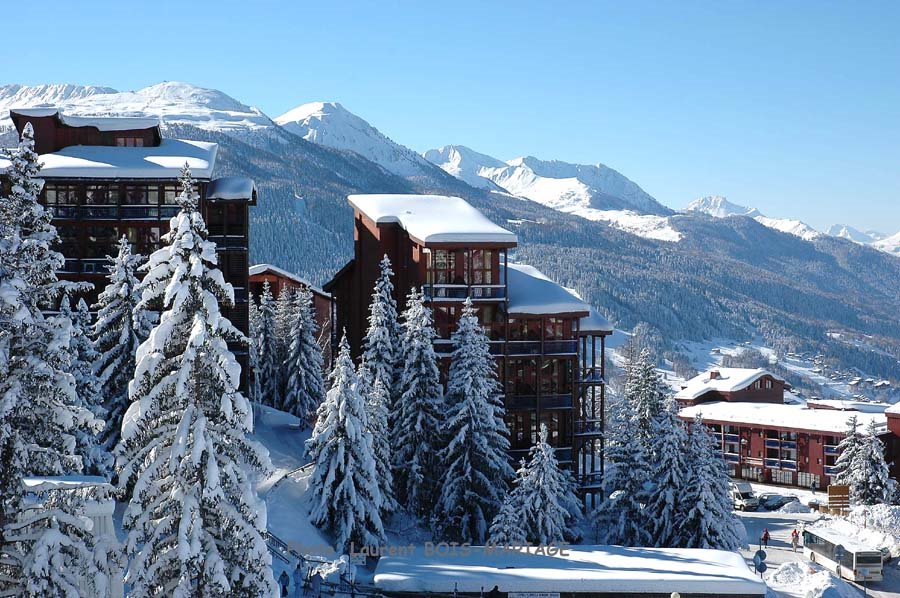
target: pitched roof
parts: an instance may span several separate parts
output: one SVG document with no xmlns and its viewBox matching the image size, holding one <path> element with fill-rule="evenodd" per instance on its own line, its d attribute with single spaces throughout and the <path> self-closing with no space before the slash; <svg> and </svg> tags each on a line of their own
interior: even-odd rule
<svg viewBox="0 0 900 598">
<path fill-rule="evenodd" d="M 776 427 L 839 434 L 845 433 L 848 418 L 852 415 L 856 416 L 860 424 L 860 430 L 865 431 L 870 421 L 874 421 L 879 434 L 887 431 L 886 416 L 882 413 L 868 413 L 821 409 L 811 409 L 803 405 L 741 402 L 714 401 L 684 408 L 680 410 L 681 417 L 691 419 L 698 413 L 706 420 L 742 424 L 749 424 L 764 427 Z"/>
<path fill-rule="evenodd" d="M 248 177 L 240 176 L 227 176 L 213 179 L 207 187 L 206 198 L 210 200 L 239 200 L 244 199 L 255 200 L 257 193 L 256 185 L 254 181 Z"/>
<path fill-rule="evenodd" d="M 114 131 L 146 129 L 160 126 L 160 119 L 156 117 L 120 117 L 98 116 L 71 116 L 63 114 L 55 107 L 35 107 L 33 108 L 13 108 L 9 110 L 10 115 L 14 114 L 34 118 L 54 116 L 58 116 L 59 120 L 65 125 L 73 127 L 93 127 L 101 131 Z"/>
<path fill-rule="evenodd" d="M 511 315 L 519 314 L 526 315 L 547 315 L 569 313 L 582 313 L 586 318 L 589 314 L 590 308 L 588 304 L 532 266 L 523 264 L 509 263 L 507 267 L 509 302 L 508 310 Z"/>
<path fill-rule="evenodd" d="M 370 194 L 366 195 L 349 195 L 348 200 L 354 207 L 377 224 L 397 223 L 412 237 L 422 243 L 502 243 L 511 247 L 516 245 L 517 239 L 515 234 L 495 224 L 462 198 L 436 195 L 390 194 Z"/>
<path fill-rule="evenodd" d="M 249 267 L 249 276 L 260 275 L 269 272 L 278 276 L 289 279 L 308 288 L 315 293 L 326 297 L 331 298 L 329 293 L 311 283 L 306 279 L 288 271 L 270 264 L 256 264 Z"/>
<path fill-rule="evenodd" d="M 675 399 L 686 400 L 693 400 L 708 392 L 714 391 L 719 392 L 735 392 L 745 388 L 760 378 L 767 375 L 781 382 L 785 381 L 764 369 L 730 368 L 713 368 L 712 370 L 702 373 L 689 380 L 684 387 L 675 394 Z M 710 376 L 711 372 L 718 372 L 719 376 L 711 380 Z"/>
</svg>

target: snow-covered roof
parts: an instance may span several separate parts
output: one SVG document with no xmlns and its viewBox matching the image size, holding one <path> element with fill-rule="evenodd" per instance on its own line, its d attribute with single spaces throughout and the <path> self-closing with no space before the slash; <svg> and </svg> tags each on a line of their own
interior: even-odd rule
<svg viewBox="0 0 900 598">
<path fill-rule="evenodd" d="M 158 147 L 69 146 L 57 152 L 41 155 L 40 160 L 43 164 L 40 176 L 44 178 L 93 178 L 178 179 L 185 162 L 189 165 L 193 176 L 198 179 L 209 179 L 214 169 L 218 146 L 214 143 L 175 139 L 163 139 Z M 9 166 L 9 160 L 0 158 L 0 172 L 4 172 Z"/>
<path fill-rule="evenodd" d="M 253 199 L 256 195 L 257 190 L 254 181 L 248 177 L 238 176 L 218 177 L 211 181 L 207 187 L 207 191 L 206 198 L 212 200 L 230 200 Z"/>
<path fill-rule="evenodd" d="M 900 416 L 900 403 L 896 403 L 885 410 L 885 413 L 896 416 Z"/>
<path fill-rule="evenodd" d="M 828 409 L 844 411 L 857 411 L 873 413 L 881 413 L 885 412 L 887 405 L 883 403 L 878 403 L 863 401 L 859 401 L 835 399 L 808 399 L 807 404 L 810 408 L 821 409 Z"/>
<path fill-rule="evenodd" d="M 449 593 L 454 592 L 477 593 L 497 586 L 500 592 L 592 592 L 613 594 L 650 593 L 670 595 L 674 588 L 683 593 L 714 594 L 718 596 L 739 595 L 765 596 L 766 585 L 752 573 L 738 553 L 717 550 L 687 549 L 635 548 L 615 546 L 572 546 L 565 549 L 565 555 L 542 555 L 498 549 L 493 552 L 482 547 L 459 549 L 448 555 L 425 556 L 423 548 L 416 548 L 411 554 L 399 556 L 382 556 L 375 571 L 374 584 L 382 591 L 414 594 L 428 592 Z"/>
<path fill-rule="evenodd" d="M 542 315 L 548 315 L 564 313 L 582 313 L 589 315 L 590 308 L 588 304 L 532 266 L 523 264 L 509 263 L 507 267 L 508 276 L 509 314 Z"/>
<path fill-rule="evenodd" d="M 700 374 L 689 380 L 684 387 L 675 394 L 675 398 L 679 400 L 693 400 L 708 392 L 714 391 L 719 392 L 734 392 L 746 388 L 760 378 L 767 375 L 781 382 L 785 381 L 764 369 L 732 368 L 716 368 Z M 711 372 L 718 372 L 718 377 L 711 379 Z"/>
<path fill-rule="evenodd" d="M 594 308 L 590 306 L 590 314 L 586 317 L 580 318 L 580 333 L 610 334 L 614 331 L 612 324 L 601 314 Z"/>
<path fill-rule="evenodd" d="M 319 287 L 314 285 L 304 278 L 281 268 L 270 264 L 258 264 L 250 266 L 249 271 L 250 276 L 258 275 L 270 272 L 274 274 L 294 281 L 308 288 L 313 292 L 330 298 L 330 294 Z"/>
<path fill-rule="evenodd" d="M 158 117 L 119 117 L 97 116 L 90 117 L 78 116 L 71 116 L 60 113 L 57 107 L 37 107 L 35 108 L 10 108 L 10 113 L 34 118 L 58 115 L 61 122 L 66 125 L 73 127 L 94 127 L 101 131 L 110 131 L 133 130 L 152 128 L 161 125 Z"/>
<path fill-rule="evenodd" d="M 499 243 L 514 247 L 518 240 L 515 234 L 497 225 L 484 216 L 481 212 L 459 197 L 432 195 L 395 194 L 370 194 L 366 195 L 349 195 L 348 200 L 354 207 L 377 224 L 396 223 L 408 232 L 411 237 L 424 244 L 435 243 Z"/>
<path fill-rule="evenodd" d="M 760 427 L 775 427 L 826 433 L 843 434 L 847 427 L 847 420 L 852 415 L 856 416 L 862 432 L 866 431 L 870 421 L 874 421 L 879 434 L 887 431 L 886 416 L 882 413 L 867 413 L 820 409 L 811 409 L 803 405 L 742 402 L 715 401 L 687 407 L 680 410 L 681 417 L 693 419 L 699 412 L 704 420 L 729 423 L 754 425 Z"/>
</svg>

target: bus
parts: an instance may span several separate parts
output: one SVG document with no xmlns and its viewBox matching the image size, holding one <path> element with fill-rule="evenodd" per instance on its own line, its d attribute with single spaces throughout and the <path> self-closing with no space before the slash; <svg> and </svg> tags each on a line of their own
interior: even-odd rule
<svg viewBox="0 0 900 598">
<path fill-rule="evenodd" d="M 834 572 L 840 577 L 853 581 L 879 581 L 883 580 L 882 571 L 882 555 L 879 550 L 864 545 L 855 539 L 832 530 L 823 528 L 805 528 L 802 535 L 804 555 L 811 561 L 820 565 Z M 842 555 L 835 554 L 839 552 L 838 547 L 842 547 Z"/>
</svg>

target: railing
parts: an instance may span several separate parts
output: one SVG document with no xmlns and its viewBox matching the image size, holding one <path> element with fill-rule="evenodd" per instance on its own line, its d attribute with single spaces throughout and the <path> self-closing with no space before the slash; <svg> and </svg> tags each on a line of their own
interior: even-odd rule
<svg viewBox="0 0 900 598">
<path fill-rule="evenodd" d="M 725 461 L 733 463 L 740 463 L 740 455 L 735 453 L 726 452 L 723 453 Z"/>
<path fill-rule="evenodd" d="M 796 461 L 792 460 L 781 460 L 781 469 L 790 470 L 794 471 L 797 469 L 797 465 Z"/>
<path fill-rule="evenodd" d="M 571 409 L 573 406 L 573 398 L 571 394 L 558 394 L 538 396 L 533 394 L 521 395 L 507 393 L 506 400 L 506 405 L 508 409 L 527 409 L 536 408 L 539 402 L 541 409 Z"/>
<path fill-rule="evenodd" d="M 433 344 L 435 352 L 436 353 L 443 356 L 447 356 L 451 354 L 454 348 L 452 340 L 446 339 L 435 339 Z M 492 355 L 503 355 L 504 349 L 505 341 L 489 341 L 489 353 Z"/>
<path fill-rule="evenodd" d="M 824 468 L 825 475 L 829 476 L 833 476 L 839 474 L 839 470 L 837 466 L 827 466 L 827 464 Z"/>
<path fill-rule="evenodd" d="M 592 368 L 588 368 L 581 370 L 581 374 L 578 381 L 583 384 L 601 384 L 605 383 L 600 366 Z"/>
<path fill-rule="evenodd" d="M 600 472 L 590 472 L 588 473 L 583 473 L 578 476 L 579 483 L 582 488 L 598 488 L 602 482 L 602 476 Z"/>
<path fill-rule="evenodd" d="M 824 454 L 828 456 L 838 456 L 840 453 L 839 447 L 835 445 L 824 445 Z"/>
<path fill-rule="evenodd" d="M 526 355 L 537 355 L 541 354 L 541 341 L 508 341 L 507 346 L 508 354 L 517 356 Z"/>
<path fill-rule="evenodd" d="M 781 444 L 780 440 L 776 439 L 766 439 L 765 442 L 765 446 L 768 448 L 780 448 Z"/>
<path fill-rule="evenodd" d="M 80 260 L 80 271 L 84 273 L 108 274 L 108 271 L 106 267 L 109 262 L 104 258 L 89 258 Z"/>
<path fill-rule="evenodd" d="M 505 285 L 499 285 L 435 284 L 425 286 L 427 299 L 463 299 L 470 297 L 473 299 L 501 299 L 505 298 Z"/>
<path fill-rule="evenodd" d="M 118 219 L 118 206 L 114 205 L 88 205 L 79 207 L 79 218 L 84 219 L 109 219 L 113 220 Z"/>
<path fill-rule="evenodd" d="M 575 420 L 574 422 L 574 432 L 575 436 L 585 436 L 598 435 L 602 434 L 602 420 Z"/>
<path fill-rule="evenodd" d="M 724 438 L 725 442 L 734 443 L 740 443 L 740 438 L 739 434 L 724 433 Z"/>
<path fill-rule="evenodd" d="M 248 240 L 246 236 L 240 235 L 218 235 L 210 234 L 208 238 L 211 241 L 215 243 L 218 248 L 246 248 Z"/>
<path fill-rule="evenodd" d="M 561 354 L 576 354 L 578 351 L 578 341 L 574 339 L 569 340 L 564 340 L 544 341 L 544 353 L 556 355 Z"/>
<path fill-rule="evenodd" d="M 159 210 L 158 206 L 137 205 L 124 205 L 120 207 L 121 211 L 120 213 L 122 219 L 155 219 L 159 217 Z"/>
<path fill-rule="evenodd" d="M 76 219 L 77 215 L 77 206 L 66 206 L 52 205 L 48 206 L 51 217 L 55 219 Z"/>
<path fill-rule="evenodd" d="M 781 467 L 779 459 L 770 459 L 766 458 L 764 462 L 765 462 L 765 467 L 772 469 L 780 469 Z"/>
<path fill-rule="evenodd" d="M 792 450 L 796 450 L 797 446 L 797 445 L 796 441 L 781 441 L 781 448 L 783 449 Z"/>
</svg>

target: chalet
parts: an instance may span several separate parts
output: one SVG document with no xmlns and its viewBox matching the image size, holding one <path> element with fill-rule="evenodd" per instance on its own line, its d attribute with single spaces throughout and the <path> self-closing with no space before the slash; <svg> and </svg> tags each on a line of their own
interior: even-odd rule
<svg viewBox="0 0 900 598">
<path fill-rule="evenodd" d="M 890 432 L 884 407 L 873 404 L 860 405 L 853 402 L 828 400 L 811 400 L 803 404 L 784 404 L 784 389 L 789 387 L 784 381 L 765 370 L 718 368 L 691 379 L 675 396 L 682 407 L 679 415 L 688 422 L 699 414 L 717 440 L 731 477 L 753 481 L 825 489 L 831 482 L 839 452 L 838 445 L 845 436 L 848 418 L 853 414 L 858 418 L 861 432 L 866 432 L 869 422 L 875 422 L 877 436 L 884 442 L 887 462 L 892 465 L 892 475 L 896 476 L 900 450 L 900 438 Z"/>
<path fill-rule="evenodd" d="M 235 306 L 222 311 L 243 333 L 248 331 L 248 290 L 249 207 L 257 202 L 257 190 L 252 180 L 242 177 L 213 177 L 218 147 L 215 143 L 164 138 L 157 118 L 74 117 L 62 114 L 57 108 L 10 109 L 10 116 L 20 136 L 27 122 L 31 123 L 35 133 L 35 146 L 43 166 L 40 176 L 45 182 L 40 197 L 51 213 L 60 238 L 59 250 L 66 260 L 59 274 L 61 279 L 94 283 L 94 290 L 86 294 L 86 300 L 92 304 L 105 284 L 106 256 L 115 255 L 117 241 L 124 236 L 131 243 L 133 252 L 147 256 L 161 246 L 161 236 L 168 231 L 168 220 L 178 212 L 176 198 L 180 191 L 178 180 L 182 167 L 187 164 L 196 180 L 201 210 L 206 222 L 210 240 L 216 242 L 219 267 L 235 292 Z M 236 344 L 233 349 L 246 372 L 246 348 Z M 0 158 L 0 183 L 7 184 L 3 175 L 10 163 Z"/>
<path fill-rule="evenodd" d="M 387 254 L 395 274 L 395 297 L 401 309 L 410 290 L 421 287 L 434 314 L 437 335 L 435 347 L 446 373 L 452 348 L 450 340 L 466 298 L 471 297 L 495 354 L 505 395 L 513 458 L 523 457 L 536 440 L 541 423 L 547 425 L 551 444 L 556 447 L 559 459 L 573 466 L 584 488 L 592 489 L 598 481 L 605 395 L 604 376 L 605 337 L 613 331 L 609 323 L 587 303 L 531 266 L 511 263 L 507 252 L 517 246 L 517 235 L 497 225 L 461 198 L 429 195 L 351 195 L 349 201 L 354 210 L 354 258 L 323 287 L 335 297 L 335 330 L 345 330 L 352 352 L 359 355 L 372 289 L 379 272 L 379 261 Z"/>
<path fill-rule="evenodd" d="M 315 317 L 319 336 L 324 342 L 323 348 L 326 352 L 326 363 L 330 362 L 329 356 L 332 342 L 332 316 L 334 312 L 333 300 L 331 295 L 302 277 L 270 264 L 258 264 L 249 267 L 249 290 L 252 297 L 258 298 L 262 292 L 264 283 L 269 283 L 273 297 L 277 298 L 286 289 L 307 289 L 312 292 Z"/>
<path fill-rule="evenodd" d="M 723 401 L 730 402 L 747 401 L 773 403 L 783 403 L 784 390 L 791 389 L 789 385 L 782 379 L 763 369 L 729 368 L 715 368 L 691 378 L 675 395 L 676 401 L 683 407 L 713 401 Z"/>
</svg>

